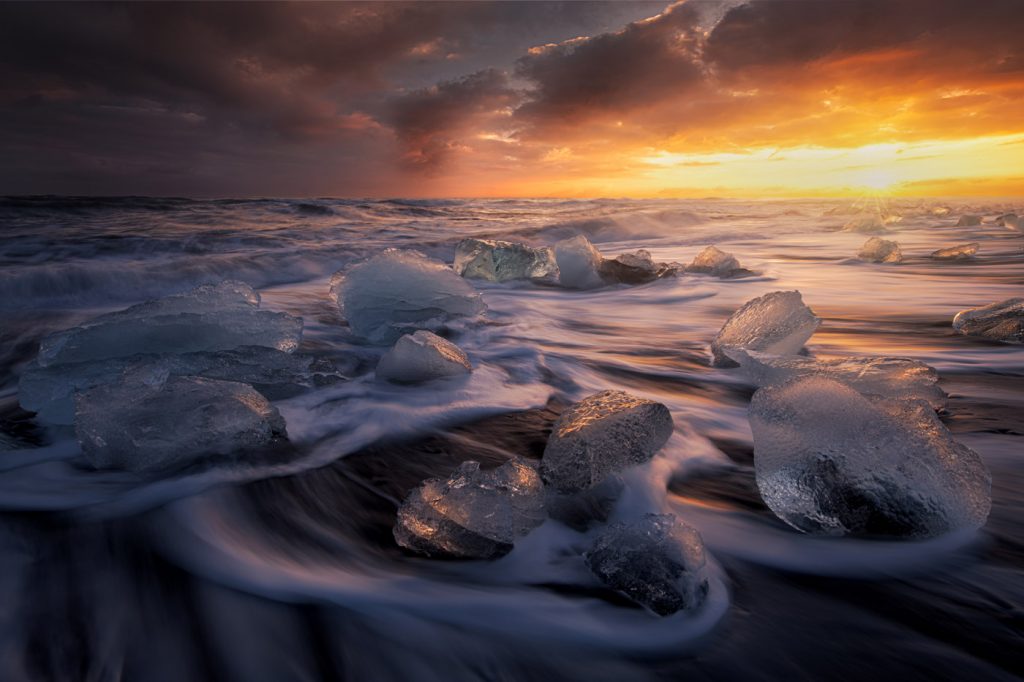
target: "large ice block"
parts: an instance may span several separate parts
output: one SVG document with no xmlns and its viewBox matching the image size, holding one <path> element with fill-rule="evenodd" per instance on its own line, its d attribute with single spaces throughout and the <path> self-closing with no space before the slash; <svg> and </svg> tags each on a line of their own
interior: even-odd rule
<svg viewBox="0 0 1024 682">
<path fill-rule="evenodd" d="M 631 253 L 624 253 L 614 258 L 608 259 L 603 259 L 599 267 L 599 273 L 602 279 L 609 283 L 640 284 L 649 282 L 676 274 L 678 265 L 654 261 L 649 251 L 641 249 Z"/>
<path fill-rule="evenodd" d="M 605 283 L 600 275 L 600 268 L 603 261 L 603 257 L 584 235 L 578 235 L 571 238 L 557 242 L 553 248 L 559 271 L 559 283 L 564 287 L 580 289 L 587 289 L 601 286 Z"/>
<path fill-rule="evenodd" d="M 960 311 L 954 318 L 953 327 L 961 333 L 1011 343 L 1024 343 L 1024 298 L 1012 298 L 1004 301 L 977 308 Z"/>
<path fill-rule="evenodd" d="M 469 238 L 460 241 L 456 248 L 453 268 L 456 273 L 468 278 L 500 282 L 523 279 L 554 280 L 558 275 L 558 269 L 552 249 L 545 247 L 536 248 L 524 244 L 505 241 Z"/>
<path fill-rule="evenodd" d="M 876 237 L 872 237 L 864 243 L 857 254 L 859 259 L 871 262 L 882 263 L 900 263 L 902 260 L 902 252 L 897 242 Z"/>
<path fill-rule="evenodd" d="M 777 355 L 790 355 L 798 353 L 817 328 L 821 321 L 803 301 L 799 291 L 776 291 L 748 301 L 729 317 L 711 344 L 714 364 L 720 366 L 735 366 L 735 362 L 724 353 L 725 347 L 734 347 Z"/>
<path fill-rule="evenodd" d="M 402 336 L 382 358 L 377 366 L 376 375 L 381 378 L 400 383 L 414 383 L 433 379 L 466 374 L 472 370 L 468 357 L 458 346 L 428 331 L 421 330 L 411 334 Z"/>
<path fill-rule="evenodd" d="M 724 278 L 741 274 L 745 274 L 749 272 L 741 266 L 738 260 L 731 254 L 723 251 L 712 245 L 703 249 L 686 268 L 687 272 L 711 275 Z"/>
</svg>

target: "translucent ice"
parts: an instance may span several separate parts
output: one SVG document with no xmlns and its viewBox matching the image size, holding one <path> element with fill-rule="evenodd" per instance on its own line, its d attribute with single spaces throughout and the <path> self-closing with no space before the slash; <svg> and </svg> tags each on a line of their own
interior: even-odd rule
<svg viewBox="0 0 1024 682">
<path fill-rule="evenodd" d="M 821 321 L 803 301 L 799 291 L 781 291 L 769 293 L 746 302 L 727 320 L 711 344 L 715 366 L 735 366 L 735 362 L 729 359 L 724 352 L 724 347 L 735 347 L 778 355 L 793 355 L 798 353 L 817 328 Z"/>
<path fill-rule="evenodd" d="M 1017 228 L 1020 224 L 1020 219 L 1018 215 L 1014 213 L 1007 213 L 999 216 L 995 219 L 995 224 L 1002 227 Z"/>
<path fill-rule="evenodd" d="M 225 455 L 236 451 L 263 447 L 285 436 L 285 422 L 276 409 L 252 387 L 241 383 L 191 377 L 175 377 L 159 371 L 142 372 L 132 374 L 117 382 L 100 386 L 76 395 L 75 429 L 87 460 L 96 468 L 119 468 L 134 471 L 154 470 L 186 465 L 213 455 Z"/>
<path fill-rule="evenodd" d="M 706 246 L 693 260 L 686 268 L 686 272 L 709 274 L 719 277 L 728 277 L 741 272 L 745 272 L 736 258 L 731 254 L 723 251 L 714 246 Z"/>
<path fill-rule="evenodd" d="M 303 324 L 302 319 L 287 314 L 259 310 L 260 296 L 244 283 L 227 281 L 217 285 L 201 286 L 187 293 L 146 302 L 124 310 L 97 317 L 80 326 L 47 336 L 41 341 L 38 362 L 42 366 L 129 356 L 135 354 L 226 350 L 245 345 L 261 345 L 288 352 L 295 350 L 300 342 Z"/>
<path fill-rule="evenodd" d="M 981 527 L 990 509 L 990 476 L 979 454 L 956 442 L 926 402 L 866 397 L 849 387 L 828 378 L 811 377 L 757 390 L 750 406 L 750 422 L 754 440 L 756 481 L 763 499 L 777 516 L 802 532 L 830 535 L 859 535 L 925 538 L 956 529 Z"/>
<path fill-rule="evenodd" d="M 42 367 L 35 363 L 30 364 L 21 375 L 19 386 L 19 402 L 24 409 L 37 413 L 37 418 L 53 424 L 72 424 L 74 417 L 74 393 L 117 381 L 125 374 L 144 368 L 177 376 L 196 376 L 251 384 L 271 401 L 290 397 L 308 389 L 341 381 L 344 377 L 330 361 L 300 354 L 292 354 L 261 346 L 243 346 L 232 350 L 159 355 L 143 355 Z"/>
<path fill-rule="evenodd" d="M 668 409 L 663 404 L 634 396 L 622 391 L 605 391 L 586 398 L 567 409 L 555 423 L 545 449 L 542 461 L 542 474 L 544 481 L 563 493 L 576 493 L 600 484 L 606 477 L 632 465 L 643 463 L 651 459 L 670 437 L 673 429 L 673 421 Z"/>
<path fill-rule="evenodd" d="M 859 259 L 872 262 L 881 263 L 900 263 L 902 260 L 902 254 L 899 246 L 896 241 L 882 239 L 878 237 L 872 237 L 864 243 L 857 254 Z"/>
<path fill-rule="evenodd" d="M 464 277 L 499 282 L 521 279 L 553 279 L 557 277 L 558 271 L 553 251 L 546 247 L 535 248 L 523 244 L 504 241 L 473 239 L 465 239 L 457 244 L 454 261 L 454 270 Z"/>
<path fill-rule="evenodd" d="M 648 514 L 636 523 L 617 523 L 610 526 L 599 536 L 585 556 L 587 567 L 607 586 L 619 591 L 659 615 L 664 616 L 683 610 L 695 609 L 703 602 L 708 590 L 704 544 L 698 532 L 671 514 Z"/>
<path fill-rule="evenodd" d="M 1012 298 L 1001 302 L 982 307 L 961 311 L 954 317 L 953 327 L 963 334 L 982 337 L 995 340 L 1014 343 L 1024 343 L 1024 298 Z"/>
<path fill-rule="evenodd" d="M 391 344 L 404 334 L 420 329 L 436 329 L 452 318 L 475 315 L 483 311 L 485 307 L 479 295 L 468 282 L 444 264 L 415 251 L 389 249 L 334 275 L 332 291 L 353 333 L 374 343 Z"/>
<path fill-rule="evenodd" d="M 980 244 L 975 242 L 937 250 L 931 254 L 931 258 L 940 260 L 959 259 L 965 259 L 973 257 L 980 248 Z"/>
<path fill-rule="evenodd" d="M 603 259 L 599 268 L 599 275 L 608 283 L 640 284 L 648 282 L 675 274 L 677 267 L 673 264 L 654 262 L 649 251 L 641 249 L 633 253 L 624 253 L 612 259 Z"/>
<path fill-rule="evenodd" d="M 957 223 L 957 226 L 978 226 L 981 224 L 982 216 L 976 215 L 965 214 L 961 215 Z"/>
<path fill-rule="evenodd" d="M 429 331 L 421 330 L 413 334 L 402 336 L 382 358 L 377 366 L 376 375 L 381 378 L 400 383 L 411 383 L 470 373 L 471 367 L 468 358 L 461 348 Z"/>
<path fill-rule="evenodd" d="M 556 243 L 553 248 L 559 271 L 559 281 L 561 285 L 569 288 L 586 289 L 600 286 L 604 283 L 599 273 L 603 259 L 601 255 L 584 235 L 576 236 Z"/>
<path fill-rule="evenodd" d="M 739 363 L 743 371 L 756 386 L 763 386 L 781 384 L 791 379 L 816 376 L 832 379 L 849 386 L 863 394 L 891 398 L 926 400 L 936 411 L 946 406 L 947 396 L 938 384 L 939 376 L 935 369 L 914 359 L 886 357 L 858 357 L 830 360 L 820 360 L 799 356 L 777 356 L 734 348 L 727 348 L 725 352 L 730 358 Z"/>
<path fill-rule="evenodd" d="M 483 472 L 476 461 L 466 461 L 446 479 L 428 479 L 410 493 L 399 509 L 393 533 L 398 544 L 408 549 L 432 556 L 477 559 L 497 558 L 509 552 L 517 538 L 528 533 L 544 520 L 544 488 L 535 469 L 522 461 L 512 459 L 496 469 Z"/>
</svg>

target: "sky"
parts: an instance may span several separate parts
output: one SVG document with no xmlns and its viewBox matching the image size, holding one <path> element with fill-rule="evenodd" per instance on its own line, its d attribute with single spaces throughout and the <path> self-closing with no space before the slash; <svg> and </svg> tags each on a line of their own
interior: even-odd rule
<svg viewBox="0 0 1024 682">
<path fill-rule="evenodd" d="M 0 194 L 70 194 L 199 196 L 470 197 L 776 197 L 851 196 L 876 193 L 898 196 L 1024 196 L 1024 0 L 766 0 L 749 2 L 299 3 L 0 3 Z"/>
</svg>

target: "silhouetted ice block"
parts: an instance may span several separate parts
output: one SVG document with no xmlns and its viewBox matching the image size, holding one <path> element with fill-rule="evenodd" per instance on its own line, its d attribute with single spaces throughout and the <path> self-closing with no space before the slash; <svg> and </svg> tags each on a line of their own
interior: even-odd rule
<svg viewBox="0 0 1024 682">
<path fill-rule="evenodd" d="M 716 366 L 735 366 L 735 362 L 724 353 L 726 346 L 762 352 L 775 355 L 794 355 L 800 352 L 804 344 L 814 333 L 821 321 L 803 301 L 799 291 L 777 291 L 748 301 L 729 317 L 710 345 Z"/>
<path fill-rule="evenodd" d="M 580 289 L 586 289 L 602 286 L 604 282 L 599 271 L 604 258 L 584 235 L 578 235 L 571 238 L 557 242 L 553 248 L 559 272 L 559 283 L 564 287 Z"/>
<path fill-rule="evenodd" d="M 982 220 L 982 216 L 976 215 L 965 214 L 961 215 L 957 223 L 957 226 L 979 226 Z"/>
<path fill-rule="evenodd" d="M 453 265 L 455 272 L 467 278 L 480 279 L 497 282 L 525 279 L 555 280 L 559 274 L 552 249 L 545 247 L 534 248 L 524 244 L 504 241 L 474 239 L 463 239 L 457 246 Z"/>
<path fill-rule="evenodd" d="M 980 247 L 979 243 L 975 242 L 937 250 L 931 254 L 931 258 L 941 260 L 954 260 L 971 258 L 976 254 Z"/>
<path fill-rule="evenodd" d="M 1024 343 L 1024 298 L 1012 298 L 1004 301 L 977 308 L 960 311 L 954 318 L 952 326 L 962 334 L 982 337 L 994 340 L 1013 343 Z"/>
<path fill-rule="evenodd" d="M 252 288 L 242 282 L 226 281 L 219 284 L 201 286 L 187 293 L 154 300 L 95 318 L 80 326 L 49 335 L 41 341 L 37 363 L 42 366 L 107 359 L 145 353 L 161 353 L 227 350 L 246 345 L 266 346 L 287 352 L 295 351 L 301 339 L 303 324 L 302 319 L 288 314 L 259 310 L 260 297 Z"/>
<path fill-rule="evenodd" d="M 496 469 L 484 472 L 476 461 L 463 462 L 447 479 L 428 479 L 410 493 L 399 509 L 393 532 L 396 542 L 402 547 L 434 557 L 481 559 L 497 558 L 511 551 L 517 538 L 527 534 L 545 520 L 543 485 L 535 469 L 523 461 L 512 459 Z"/>
<path fill-rule="evenodd" d="M 717 277 L 728 277 L 749 273 L 747 269 L 742 268 L 738 260 L 731 254 L 723 251 L 714 246 L 706 246 L 693 260 L 686 268 L 687 272 L 713 275 Z"/>
<path fill-rule="evenodd" d="M 354 334 L 376 344 L 391 344 L 403 335 L 421 329 L 436 329 L 453 318 L 479 314 L 486 308 L 479 295 L 468 282 L 444 264 L 416 251 L 389 249 L 335 274 L 331 289 L 345 318 Z"/>
<path fill-rule="evenodd" d="M 261 448 L 286 437 L 285 422 L 276 409 L 260 393 L 246 384 L 194 377 L 169 376 L 159 369 L 137 371 L 115 383 L 102 385 L 76 395 L 75 429 L 86 458 L 95 468 L 118 468 L 133 471 L 156 470 L 182 466 L 214 456 Z"/>
<path fill-rule="evenodd" d="M 902 252 L 897 242 L 876 237 L 872 237 L 863 244 L 857 255 L 859 259 L 872 262 L 881 263 L 900 263 L 902 260 Z"/>
<path fill-rule="evenodd" d="M 759 387 L 780 384 L 796 378 L 821 377 L 832 379 L 849 386 L 863 394 L 891 398 L 924 400 L 936 410 L 944 408 L 947 401 L 946 393 L 938 386 L 939 376 L 935 369 L 917 360 L 891 357 L 858 357 L 830 360 L 820 360 L 799 356 L 777 356 L 735 348 L 726 348 L 725 353 L 739 364 L 752 383 Z"/>
<path fill-rule="evenodd" d="M 800 531 L 817 534 L 926 538 L 954 530 L 983 526 L 990 509 L 990 476 L 979 454 L 956 442 L 928 404 L 922 401 L 870 398 L 837 381 L 813 376 L 757 390 L 750 406 L 756 480 L 763 499 L 777 516 Z"/>
<path fill-rule="evenodd" d="M 886 223 L 880 216 L 874 215 L 862 216 L 856 217 L 848 221 L 843 227 L 843 231 L 861 233 L 881 233 L 886 231 Z"/>
<path fill-rule="evenodd" d="M 617 523 L 610 526 L 599 536 L 585 556 L 585 562 L 596 577 L 607 586 L 620 592 L 659 615 L 664 616 L 684 610 L 696 609 L 703 602 L 708 590 L 704 544 L 698 532 L 671 514 L 648 514 L 635 523 Z"/>
<path fill-rule="evenodd" d="M 141 355 L 79 363 L 72 363 L 42 367 L 35 363 L 30 364 L 21 375 L 19 386 L 19 402 L 24 409 L 37 413 L 37 419 L 54 424 L 72 424 L 74 420 L 74 393 L 117 381 L 124 375 L 146 367 L 150 371 L 162 371 L 174 376 L 195 376 L 250 384 L 270 400 L 285 399 L 310 389 L 339 382 L 345 378 L 331 361 L 301 354 L 293 354 L 262 346 L 243 346 L 232 350 L 159 355 Z"/>
<path fill-rule="evenodd" d="M 674 426 L 671 414 L 665 405 L 620 391 L 605 391 L 588 397 L 567 409 L 555 423 L 544 452 L 541 469 L 544 481 L 562 493 L 577 493 L 599 484 L 607 477 L 635 464 L 641 464 L 651 459 L 670 437 Z"/>
<path fill-rule="evenodd" d="M 376 370 L 377 377 L 400 383 L 412 383 L 469 373 L 472 368 L 466 354 L 456 345 L 428 331 L 421 330 L 411 334 L 402 336 L 395 344 L 381 359 Z"/>
</svg>

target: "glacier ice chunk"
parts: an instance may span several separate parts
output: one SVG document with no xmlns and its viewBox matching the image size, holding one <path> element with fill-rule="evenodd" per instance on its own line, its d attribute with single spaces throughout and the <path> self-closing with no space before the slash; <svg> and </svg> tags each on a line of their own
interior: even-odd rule
<svg viewBox="0 0 1024 682">
<path fill-rule="evenodd" d="M 534 248 L 524 244 L 505 241 L 469 238 L 460 241 L 456 248 L 453 269 L 462 277 L 499 282 L 524 279 L 554 280 L 558 275 L 558 269 L 552 249 L 545 247 Z"/>
<path fill-rule="evenodd" d="M 599 274 L 604 281 L 611 283 L 636 284 L 641 284 L 676 274 L 677 268 L 674 264 L 655 262 L 649 251 L 641 249 L 631 253 L 625 253 L 611 259 L 603 259 L 599 267 Z"/>
<path fill-rule="evenodd" d="M 1017 228 L 1021 225 L 1019 216 L 1014 213 L 1008 213 L 998 216 L 995 220 L 995 224 L 1002 227 Z"/>
<path fill-rule="evenodd" d="M 535 469 L 523 461 L 512 459 L 495 469 L 484 472 L 476 461 L 463 462 L 447 479 L 437 478 L 427 480 L 410 493 L 399 509 L 393 531 L 396 542 L 404 548 L 431 556 L 474 559 L 493 559 L 508 553 L 513 547 L 516 539 L 527 534 L 544 520 L 544 496 L 543 485 Z"/>
<path fill-rule="evenodd" d="M 72 424 L 74 420 L 74 393 L 117 381 L 124 375 L 145 368 L 151 371 L 163 371 L 172 376 L 195 376 L 249 384 L 270 400 L 286 399 L 309 389 L 339 382 L 345 378 L 330 360 L 297 353 L 293 354 L 262 346 L 242 346 L 231 350 L 159 355 L 148 354 L 78 363 L 70 363 L 43 367 L 33 362 L 22 373 L 19 384 L 19 402 L 24 409 L 36 413 L 37 419 L 53 424 Z"/>
<path fill-rule="evenodd" d="M 832 379 L 849 386 L 863 394 L 892 398 L 925 400 L 937 411 L 945 407 L 947 400 L 945 392 L 938 386 L 939 376 L 935 369 L 917 360 L 891 357 L 858 357 L 830 360 L 821 360 L 799 356 L 777 356 L 735 348 L 726 348 L 725 354 L 738 363 L 750 381 L 758 387 L 785 383 L 791 379 L 817 376 Z"/>
<path fill-rule="evenodd" d="M 217 455 L 225 455 L 242 450 L 261 448 L 286 437 L 285 422 L 276 409 L 261 394 L 246 384 L 194 377 L 167 376 L 166 371 L 138 371 L 115 383 L 102 385 L 76 395 L 75 431 L 87 460 L 96 468 L 118 468 L 133 471 L 147 471 L 182 466 Z"/>
<path fill-rule="evenodd" d="M 936 250 L 931 254 L 931 258 L 939 260 L 954 260 L 967 259 L 973 257 L 978 251 L 980 247 L 979 243 L 975 242 L 956 246 L 948 248 Z"/>
<path fill-rule="evenodd" d="M 821 320 L 803 302 L 799 291 L 776 291 L 748 301 L 729 317 L 710 345 L 716 366 L 735 366 L 735 362 L 724 353 L 725 347 L 735 347 L 778 355 L 793 355 L 798 353 L 820 324 Z"/>
<path fill-rule="evenodd" d="M 469 283 L 444 264 L 415 251 L 389 249 L 335 274 L 331 290 L 354 335 L 378 344 L 391 344 L 403 335 L 421 329 L 436 329 L 452 318 L 477 315 L 486 309 L 480 296 Z"/>
<path fill-rule="evenodd" d="M 428 331 L 420 330 L 412 334 L 402 336 L 382 358 L 377 366 L 376 375 L 381 378 L 400 383 L 412 383 L 469 373 L 472 368 L 466 354 L 456 345 Z"/>
<path fill-rule="evenodd" d="M 756 481 L 764 501 L 777 516 L 800 531 L 818 534 L 926 538 L 957 529 L 977 528 L 984 524 L 990 509 L 990 474 L 979 455 L 955 440 L 930 407 L 922 401 L 870 398 L 837 381 L 820 377 L 809 377 L 759 389 L 752 399 L 750 411 Z"/>
<path fill-rule="evenodd" d="M 588 568 L 605 585 L 624 594 L 659 615 L 664 616 L 684 610 L 693 610 L 702 604 L 709 588 L 704 543 L 696 530 L 670 514 L 647 514 L 635 523 L 617 523 L 610 526 L 599 536 L 584 557 Z"/>
<path fill-rule="evenodd" d="M 887 240 L 877 237 L 872 237 L 863 244 L 857 255 L 859 259 L 872 262 L 881 263 L 900 263 L 902 260 L 902 252 L 897 242 L 892 240 Z"/>
<path fill-rule="evenodd" d="M 728 277 L 749 272 L 742 268 L 738 260 L 731 254 L 723 251 L 711 245 L 703 249 L 686 268 L 686 272 L 709 274 L 718 277 Z"/>
<path fill-rule="evenodd" d="M 673 420 L 667 407 L 661 403 L 631 395 L 623 391 L 603 391 L 578 402 L 566 410 L 554 424 L 543 454 L 541 472 L 545 482 L 563 493 L 577 493 L 599 484 L 607 477 L 635 464 L 641 464 L 651 459 L 669 438 L 673 430 Z"/>
<path fill-rule="evenodd" d="M 602 286 L 604 282 L 599 271 L 604 258 L 584 235 L 578 235 L 571 238 L 557 242 L 553 248 L 559 272 L 559 283 L 564 287 L 580 289 L 587 289 Z"/>
<path fill-rule="evenodd" d="M 979 226 L 982 221 L 982 216 L 978 215 L 965 214 L 961 215 L 957 223 L 957 226 Z"/>
<path fill-rule="evenodd" d="M 261 345 L 287 352 L 295 351 L 301 339 L 303 319 L 283 313 L 259 310 L 260 297 L 252 288 L 242 282 L 226 281 L 216 285 L 204 285 L 186 293 L 150 301 L 92 319 L 80 326 L 49 335 L 41 340 L 38 362 L 41 366 L 106 359 L 137 354 L 226 350 L 246 345 Z"/>
<path fill-rule="evenodd" d="M 999 341 L 1014 343 L 1024 343 L 1024 298 L 1013 298 L 985 306 L 961 311 L 954 317 L 953 327 L 962 334 L 982 337 Z"/>
</svg>

